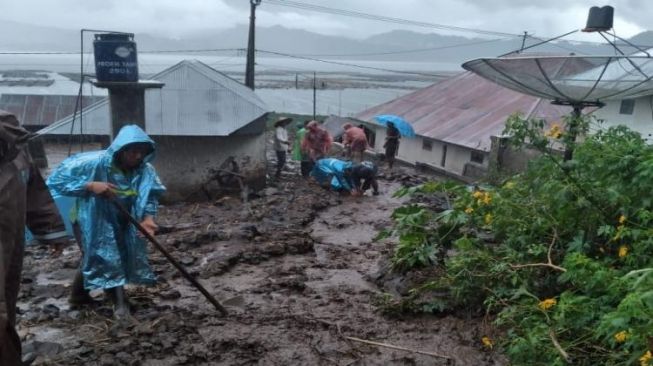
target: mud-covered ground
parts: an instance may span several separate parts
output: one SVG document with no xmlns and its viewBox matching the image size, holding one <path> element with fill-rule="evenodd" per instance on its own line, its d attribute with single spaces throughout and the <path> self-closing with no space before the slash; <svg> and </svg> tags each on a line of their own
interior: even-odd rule
<svg viewBox="0 0 653 366">
<path fill-rule="evenodd" d="M 28 247 L 25 260 L 18 329 L 23 340 L 25 358 L 34 359 L 34 365 L 505 365 L 505 358 L 483 347 L 480 340 L 487 328 L 481 319 L 461 319 L 450 316 L 405 316 L 400 318 L 384 316 L 377 307 L 381 293 L 391 292 L 392 284 L 382 282 L 387 276 L 385 264 L 392 251 L 393 238 L 372 242 L 377 233 L 389 225 L 391 211 L 402 203 L 391 195 L 402 184 L 414 184 L 421 178 L 400 169 L 380 179 L 382 195 L 353 198 L 326 191 L 301 179 L 294 172 L 286 171 L 282 179 L 245 203 L 236 198 L 225 198 L 212 202 L 162 207 L 159 220 L 162 229 L 157 239 L 230 311 L 225 318 L 168 263 L 164 257 L 152 249 L 150 259 L 160 281 L 153 287 L 127 287 L 133 315 L 129 321 L 117 322 L 113 317 L 111 305 L 101 293 L 93 293 L 100 305 L 72 310 L 67 303 L 70 281 L 78 264 L 79 252 L 71 245 L 61 258 L 52 259 L 45 248 Z M 363 343 L 359 339 L 391 345 L 405 350 Z"/>
</svg>

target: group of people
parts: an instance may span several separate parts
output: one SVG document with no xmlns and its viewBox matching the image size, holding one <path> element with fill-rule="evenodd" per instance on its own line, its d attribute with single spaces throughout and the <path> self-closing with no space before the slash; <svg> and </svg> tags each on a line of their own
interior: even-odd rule
<svg viewBox="0 0 653 366">
<path fill-rule="evenodd" d="M 154 284 L 156 278 L 149 265 L 145 242 L 128 218 L 124 216 L 118 206 L 125 208 L 149 234 L 154 235 L 157 229 L 155 221 L 159 197 L 166 191 L 151 163 L 155 156 L 156 146 L 153 140 L 137 125 L 124 126 L 107 149 L 73 155 L 62 162 L 45 181 L 31 160 L 26 146 L 31 134 L 20 127 L 14 115 L 0 110 L 0 365 L 12 365 L 21 363 L 21 349 L 20 340 L 15 330 L 16 304 L 20 281 L 25 240 L 25 227 L 29 228 L 35 239 L 52 245 L 54 254 L 58 255 L 69 242 L 68 234 L 53 198 L 68 197 L 74 199 L 73 209 L 70 213 L 74 236 L 82 254 L 79 269 L 74 277 L 69 300 L 74 305 L 94 303 L 88 291 L 101 289 L 114 302 L 116 315 L 120 316 L 130 313 L 124 289 L 125 284 Z M 371 187 L 375 195 L 380 194 L 376 180 L 377 167 L 373 162 L 363 160 L 363 152 L 368 146 L 364 131 L 349 124 L 344 126 L 343 142 L 351 152 L 352 162 L 328 157 L 333 140 L 329 133 L 316 121 L 308 121 L 299 126 L 292 149 L 293 158 L 301 162 L 301 176 L 311 176 L 321 183 L 360 196 Z M 275 124 L 275 149 L 278 161 L 276 176 L 280 176 L 290 144 L 285 126 L 293 120 L 284 117 Z M 390 167 L 398 148 L 399 134 L 389 127 L 385 145 Z"/>
<path fill-rule="evenodd" d="M 347 191 L 354 195 L 361 195 L 372 187 L 374 196 L 379 194 L 376 178 L 378 167 L 373 162 L 364 160 L 364 152 L 370 146 L 363 126 L 354 126 L 350 123 L 346 123 L 342 126 L 343 130 L 342 142 L 345 149 L 346 160 L 328 157 L 333 140 L 329 133 L 316 121 L 306 121 L 302 124 L 298 124 L 293 146 L 291 150 L 286 126 L 292 122 L 292 118 L 282 117 L 275 122 L 274 147 L 277 157 L 277 164 L 275 178 L 279 178 L 286 162 L 286 154 L 291 151 L 294 160 L 300 161 L 300 174 L 304 177 L 312 177 L 323 186 L 329 186 L 334 189 Z M 398 148 L 400 136 L 399 131 L 389 122 L 384 146 L 385 150 L 385 157 L 389 167 L 392 168 Z"/>
<path fill-rule="evenodd" d="M 82 254 L 79 270 L 73 281 L 70 302 L 75 305 L 93 302 L 89 290 L 101 289 L 114 301 L 116 317 L 128 314 L 128 302 L 123 288 L 127 284 L 152 284 L 157 280 L 149 265 L 145 243 L 128 219 L 122 215 L 116 205 L 125 207 L 147 232 L 153 234 L 158 229 L 155 220 L 159 197 L 165 190 L 150 162 L 155 156 L 155 144 L 140 127 L 131 124 L 122 128 L 108 149 L 74 155 L 63 161 L 46 181 L 32 161 L 27 148 L 31 135 L 20 127 L 15 115 L 0 110 L 0 365 L 21 365 L 21 343 L 15 328 L 17 299 L 20 282 L 25 241 L 25 226 L 29 229 L 35 239 L 52 245 L 55 256 L 71 241 L 54 200 L 60 196 L 74 197 L 75 202 L 70 217 L 73 224 L 73 232 Z"/>
</svg>

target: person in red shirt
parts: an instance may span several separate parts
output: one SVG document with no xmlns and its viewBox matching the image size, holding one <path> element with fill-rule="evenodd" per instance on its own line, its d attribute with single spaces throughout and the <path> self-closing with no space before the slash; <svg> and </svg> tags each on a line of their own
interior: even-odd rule
<svg viewBox="0 0 653 366">
<path fill-rule="evenodd" d="M 313 163 L 318 160 L 327 156 L 330 150 L 333 141 L 331 136 L 325 129 L 321 127 L 317 121 L 312 121 L 307 124 L 306 128 L 307 130 L 301 145 L 302 151 L 309 156 L 310 159 Z"/>
<path fill-rule="evenodd" d="M 345 130 L 343 138 L 343 143 L 346 149 L 348 149 L 351 153 L 352 161 L 357 162 L 361 162 L 363 158 L 363 152 L 367 149 L 368 145 L 367 138 L 363 129 L 356 127 L 349 123 L 343 124 L 343 129 Z"/>
</svg>

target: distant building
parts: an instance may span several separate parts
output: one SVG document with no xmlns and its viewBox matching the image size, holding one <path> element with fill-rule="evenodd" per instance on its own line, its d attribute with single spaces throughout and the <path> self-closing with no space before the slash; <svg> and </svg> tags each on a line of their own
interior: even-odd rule
<svg viewBox="0 0 653 366">
<path fill-rule="evenodd" d="M 223 176 L 224 171 L 234 168 L 230 161 L 235 161 L 241 175 L 250 186 L 261 186 L 265 184 L 266 165 L 265 146 L 265 125 L 268 109 L 252 90 L 201 62 L 185 60 L 151 77 L 165 84 L 161 90 L 147 90 L 145 100 L 145 131 L 157 142 L 157 157 L 153 163 L 169 191 L 168 199 L 175 200 L 205 196 L 211 190 L 224 188 L 214 178 Z M 111 125 L 108 99 L 86 107 L 82 115 L 83 127 L 79 122 L 79 117 L 68 116 L 40 132 L 52 135 L 67 135 L 71 133 L 75 135 L 84 134 L 109 137 Z M 235 179 L 228 179 L 234 185 Z"/>
<path fill-rule="evenodd" d="M 29 130 L 34 131 L 49 125 L 73 113 L 76 107 L 89 105 L 106 98 L 107 90 L 96 88 L 85 82 L 82 99 L 78 98 L 80 83 L 76 81 L 54 72 L 28 70 L 0 71 L 0 109 L 8 111 L 16 115 L 21 124 Z"/>
<path fill-rule="evenodd" d="M 464 72 L 450 78 L 409 94 L 358 113 L 354 118 L 365 122 L 367 126 L 375 129 L 375 143 L 372 148 L 377 152 L 382 152 L 385 138 L 385 127 L 375 122 L 374 116 L 386 114 L 398 115 L 411 123 L 417 135 L 415 138 L 402 138 L 398 153 L 400 159 L 413 164 L 422 164 L 442 173 L 465 180 L 472 180 L 485 175 L 488 171 L 492 144 L 491 137 L 500 136 L 505 126 L 506 119 L 515 112 L 520 112 L 526 117 L 542 118 L 550 122 L 560 121 L 562 117 L 571 113 L 571 108 L 552 104 L 547 100 L 522 94 L 500 86 L 470 72 Z"/>
</svg>

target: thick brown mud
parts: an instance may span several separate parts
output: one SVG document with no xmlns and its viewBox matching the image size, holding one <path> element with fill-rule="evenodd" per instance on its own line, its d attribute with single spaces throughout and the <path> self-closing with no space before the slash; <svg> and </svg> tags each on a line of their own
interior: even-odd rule
<svg viewBox="0 0 653 366">
<path fill-rule="evenodd" d="M 391 194 L 407 176 L 397 173 L 380 180 L 382 195 L 355 198 L 324 190 L 288 172 L 279 182 L 245 203 L 236 198 L 224 198 L 215 202 L 162 207 L 159 221 L 162 229 L 157 239 L 231 312 L 225 318 L 158 253 L 152 250 L 150 259 L 160 281 L 154 287 L 131 287 L 127 289 L 132 307 L 132 319 L 118 323 L 113 317 L 112 307 L 101 292 L 93 293 L 99 305 L 73 310 L 67 303 L 70 282 L 78 263 L 79 252 L 71 246 L 60 259 L 51 259 L 44 248 L 28 247 L 20 303 L 19 330 L 25 346 L 24 354 L 38 365 L 506 365 L 502 356 L 483 347 L 481 340 L 488 328 L 481 319 L 461 319 L 450 316 L 385 316 L 376 305 L 384 290 L 376 285 L 392 252 L 392 237 L 376 243 L 373 238 L 391 223 L 390 213 L 402 203 Z M 367 344 L 354 339 L 368 340 L 402 348 L 406 350 Z"/>
</svg>

